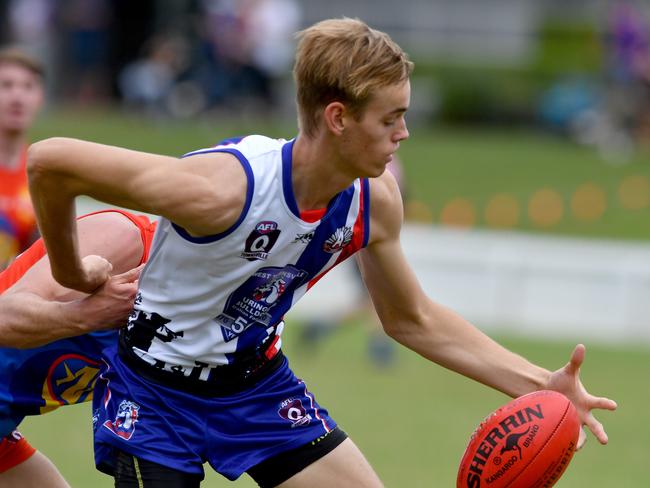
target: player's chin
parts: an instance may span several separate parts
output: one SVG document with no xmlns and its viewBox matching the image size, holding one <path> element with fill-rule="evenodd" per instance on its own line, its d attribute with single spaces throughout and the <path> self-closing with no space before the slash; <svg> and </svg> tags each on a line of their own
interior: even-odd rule
<svg viewBox="0 0 650 488">
<path fill-rule="evenodd" d="M 382 175 L 386 170 L 386 165 L 382 165 L 371 169 L 364 177 L 371 178 L 376 178 Z"/>
</svg>

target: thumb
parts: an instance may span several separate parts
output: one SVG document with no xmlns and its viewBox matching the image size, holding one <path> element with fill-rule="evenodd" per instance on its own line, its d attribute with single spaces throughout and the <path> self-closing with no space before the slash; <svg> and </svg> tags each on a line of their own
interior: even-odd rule
<svg viewBox="0 0 650 488">
<path fill-rule="evenodd" d="M 121 274 L 113 276 L 113 279 L 119 283 L 129 283 L 134 282 L 138 280 L 142 270 L 145 266 L 144 263 L 137 267 L 129 270 Z"/>
</svg>

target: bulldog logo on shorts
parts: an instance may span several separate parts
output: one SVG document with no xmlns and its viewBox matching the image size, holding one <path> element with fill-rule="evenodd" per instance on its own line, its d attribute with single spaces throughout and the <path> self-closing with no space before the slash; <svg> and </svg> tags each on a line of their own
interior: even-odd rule
<svg viewBox="0 0 650 488">
<path fill-rule="evenodd" d="M 306 411 L 302 404 L 301 400 L 299 399 L 290 398 L 283 401 L 280 406 L 281 407 L 278 411 L 278 414 L 284 419 L 292 422 L 291 428 L 293 428 L 307 424 L 311 421 L 312 417 Z"/>
<path fill-rule="evenodd" d="M 138 420 L 140 406 L 128 400 L 123 400 L 120 404 L 114 421 L 107 420 L 103 425 L 116 435 L 126 440 L 130 439 L 134 433 L 135 429 L 135 424 Z"/>
</svg>

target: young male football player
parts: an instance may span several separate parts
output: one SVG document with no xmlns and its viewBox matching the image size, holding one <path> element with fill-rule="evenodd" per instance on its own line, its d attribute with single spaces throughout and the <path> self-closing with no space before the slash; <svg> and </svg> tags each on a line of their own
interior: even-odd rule
<svg viewBox="0 0 650 488">
<path fill-rule="evenodd" d="M 62 138 L 35 143 L 29 155 L 30 184 L 38 219 L 49 252 L 54 276 L 62 285 L 89 293 L 107 278 L 108 261 L 82 262 L 77 249 L 73 198 L 83 193 L 117 205 L 163 216 L 155 235 L 150 261 L 141 276 L 134 310 L 117 346 L 107 349 L 94 400 L 98 420 L 94 429 L 97 467 L 114 475 L 118 487 L 196 487 L 201 483 L 204 461 L 231 480 L 247 471 L 262 487 L 379 487 L 382 482 L 356 446 L 316 400 L 305 384 L 295 376 L 281 350 L 284 313 L 331 268 L 356 252 L 366 286 L 387 335 L 430 360 L 515 397 L 537 389 L 558 389 L 574 402 L 582 420 L 603 444 L 608 436 L 592 414 L 594 408 L 615 409 L 615 402 L 587 394 L 577 375 L 584 356 L 584 346 L 577 347 L 566 366 L 551 373 L 500 346 L 458 315 L 426 297 L 401 250 L 402 201 L 394 178 L 384 169 L 408 134 L 404 115 L 409 108 L 411 61 L 389 37 L 358 20 L 336 19 L 320 22 L 300 33 L 294 70 L 300 125 L 297 137 L 288 141 L 253 135 L 194 152 L 180 159 Z"/>
</svg>

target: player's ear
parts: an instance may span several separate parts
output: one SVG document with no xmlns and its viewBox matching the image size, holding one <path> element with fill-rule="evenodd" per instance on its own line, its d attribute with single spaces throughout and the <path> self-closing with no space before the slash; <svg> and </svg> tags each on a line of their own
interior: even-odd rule
<svg viewBox="0 0 650 488">
<path fill-rule="evenodd" d="M 345 105 L 335 100 L 327 105 L 324 110 L 324 117 L 325 123 L 329 131 L 330 131 L 336 135 L 341 135 L 345 126 Z"/>
</svg>

